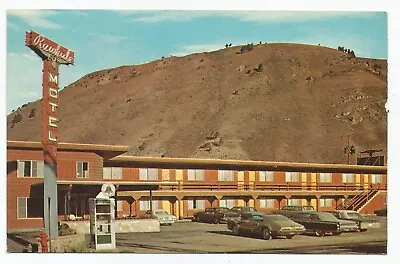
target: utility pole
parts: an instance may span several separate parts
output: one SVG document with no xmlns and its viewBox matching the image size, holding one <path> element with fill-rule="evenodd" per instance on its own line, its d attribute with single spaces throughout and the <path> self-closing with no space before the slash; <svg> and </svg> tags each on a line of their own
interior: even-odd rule
<svg viewBox="0 0 400 264">
<path fill-rule="evenodd" d="M 347 154 L 347 162 L 349 166 L 350 163 L 350 155 L 355 154 L 355 150 L 356 150 L 354 146 L 352 144 L 350 147 L 350 134 L 348 137 L 348 143 L 346 147 L 344 149 L 344 154 Z"/>
</svg>

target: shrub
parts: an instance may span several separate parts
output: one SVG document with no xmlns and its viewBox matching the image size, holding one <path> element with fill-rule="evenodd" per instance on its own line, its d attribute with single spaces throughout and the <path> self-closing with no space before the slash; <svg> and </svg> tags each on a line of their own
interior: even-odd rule
<svg viewBox="0 0 400 264">
<path fill-rule="evenodd" d="M 232 45 L 232 43 L 230 43 L 229 46 L 230 48 Z"/>
<path fill-rule="evenodd" d="M 259 72 L 263 71 L 264 66 L 263 65 L 261 62 L 259 65 L 258 63 L 258 67 L 256 69 L 257 72 Z"/>
<path fill-rule="evenodd" d="M 249 44 L 246 45 L 241 47 L 240 52 L 241 53 L 243 53 L 247 51 L 252 51 L 253 49 L 253 43 Z"/>
<path fill-rule="evenodd" d="M 33 108 L 30 113 L 29 116 L 29 118 L 35 117 L 36 115 L 36 110 L 37 109 Z"/>
<path fill-rule="evenodd" d="M 226 48 L 230 45 L 227 44 L 225 44 L 225 48 Z"/>
<path fill-rule="evenodd" d="M 18 122 L 22 121 L 23 117 L 22 116 L 18 111 L 14 117 L 13 116 L 12 124 L 18 123 Z"/>
</svg>

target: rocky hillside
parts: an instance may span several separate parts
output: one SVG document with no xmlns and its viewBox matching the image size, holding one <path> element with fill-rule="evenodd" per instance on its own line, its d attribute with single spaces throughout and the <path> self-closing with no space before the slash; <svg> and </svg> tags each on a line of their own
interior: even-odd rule
<svg viewBox="0 0 400 264">
<path fill-rule="evenodd" d="M 350 141 L 356 148 L 357 154 L 352 157 L 353 165 L 359 151 L 375 148 L 387 150 L 387 117 L 385 109 L 387 94 L 387 60 L 351 58 L 344 52 L 325 47 L 295 44 L 261 44 L 249 49 L 232 47 L 213 52 L 194 54 L 183 57 L 168 57 L 141 65 L 126 66 L 90 73 L 61 91 L 60 102 L 60 141 L 69 142 L 130 145 L 128 155 L 168 157 L 191 157 L 327 163 L 348 163 L 343 151 L 350 134 Z M 7 117 L 7 139 L 12 140 L 40 140 L 40 106 L 39 101 L 26 104 Z"/>
</svg>

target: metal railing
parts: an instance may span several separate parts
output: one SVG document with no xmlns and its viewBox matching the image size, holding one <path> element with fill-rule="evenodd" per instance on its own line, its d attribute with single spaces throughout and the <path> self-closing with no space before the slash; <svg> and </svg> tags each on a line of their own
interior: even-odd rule
<svg viewBox="0 0 400 264">
<path fill-rule="evenodd" d="M 246 191 L 368 191 L 372 189 L 377 190 L 387 190 L 387 184 L 377 184 L 365 186 L 364 184 L 346 183 L 309 183 L 305 184 L 301 182 L 273 183 L 255 182 L 251 183 L 229 182 L 218 182 L 214 183 L 206 182 L 187 182 L 179 181 L 177 185 L 167 186 L 163 186 L 159 189 L 165 190 L 176 191 L 226 191 L 232 190 L 233 191 L 237 190 Z"/>
</svg>

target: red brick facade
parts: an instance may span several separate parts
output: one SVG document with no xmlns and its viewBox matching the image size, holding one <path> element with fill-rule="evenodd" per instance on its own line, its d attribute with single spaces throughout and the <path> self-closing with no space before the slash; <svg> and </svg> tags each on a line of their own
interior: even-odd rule
<svg viewBox="0 0 400 264">
<path fill-rule="evenodd" d="M 154 203 L 157 208 L 166 210 L 181 218 L 192 216 L 194 212 L 201 211 L 208 207 L 229 204 L 229 206 L 254 206 L 258 211 L 267 212 L 280 208 L 289 202 L 304 205 L 314 205 L 319 211 L 332 210 L 345 200 L 374 188 L 380 192 L 361 209 L 361 213 L 370 213 L 386 207 L 386 187 L 387 183 L 386 168 L 372 168 L 368 166 L 320 165 L 303 165 L 286 163 L 282 165 L 290 172 L 295 182 L 287 182 L 286 170 L 276 170 L 277 165 L 272 166 L 263 162 L 246 164 L 246 161 L 237 161 L 237 169 L 234 161 L 229 161 L 229 168 L 232 172 L 232 177 L 224 181 L 219 180 L 219 169 L 225 167 L 207 160 L 173 160 L 174 164 L 167 164 L 168 159 L 154 158 L 151 162 L 138 160 L 134 157 L 125 157 L 116 161 L 112 160 L 113 146 L 109 146 L 108 153 L 98 151 L 95 144 L 92 150 L 90 145 L 80 146 L 75 147 L 60 148 L 57 153 L 58 203 L 59 219 L 64 220 L 69 213 L 86 219 L 88 215 L 88 199 L 96 196 L 100 190 L 101 184 L 105 182 L 111 182 L 117 187 L 117 200 L 122 209 L 117 212 L 119 218 L 128 215 L 143 215 L 148 208 L 145 201 L 150 199 L 148 189 L 134 189 L 146 183 L 154 187 L 152 194 Z M 44 178 L 17 177 L 17 160 L 44 160 L 40 147 L 12 146 L 7 147 L 7 226 L 8 230 L 43 228 L 43 218 L 29 218 L 21 219 L 17 217 L 17 197 L 25 197 L 40 196 L 40 188 Z M 122 167 L 121 179 L 103 179 L 103 167 Z M 156 168 L 156 179 L 141 181 L 139 164 L 141 168 Z M 190 181 L 188 172 L 190 165 L 198 169 L 204 166 L 202 177 Z M 77 177 L 77 162 L 88 162 L 88 177 Z M 260 179 L 260 171 L 268 171 L 273 180 L 268 182 Z M 320 182 L 320 173 L 328 173 L 329 182 Z M 114 156 L 122 153 L 115 151 Z M 244 163 L 247 168 L 240 168 Z M 195 162 L 202 164 L 191 165 Z M 351 174 L 346 177 L 344 173 Z"/>
</svg>

